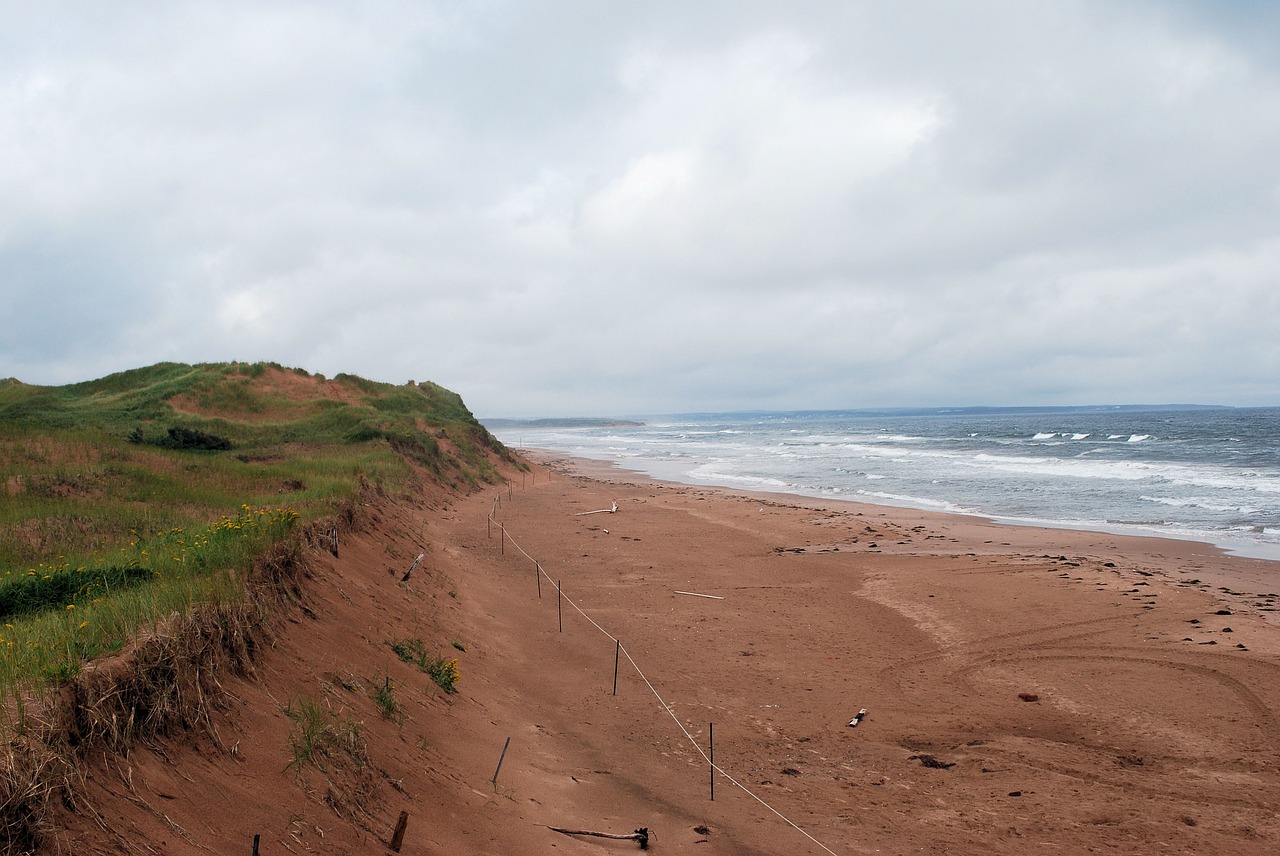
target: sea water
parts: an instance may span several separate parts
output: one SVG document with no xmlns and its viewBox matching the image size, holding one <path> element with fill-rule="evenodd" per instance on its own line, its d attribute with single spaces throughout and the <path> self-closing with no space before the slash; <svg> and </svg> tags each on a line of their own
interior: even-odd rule
<svg viewBox="0 0 1280 856">
<path fill-rule="evenodd" d="M 607 461 L 666 480 L 859 501 L 984 516 L 1003 521 L 1205 541 L 1242 555 L 1280 560 L 1280 408 L 1218 409 L 1065 408 L 1061 409 L 795 412 L 649 417 L 634 425 L 564 427 L 523 425 L 494 427 L 499 440 L 518 448 L 542 448 Z"/>
</svg>

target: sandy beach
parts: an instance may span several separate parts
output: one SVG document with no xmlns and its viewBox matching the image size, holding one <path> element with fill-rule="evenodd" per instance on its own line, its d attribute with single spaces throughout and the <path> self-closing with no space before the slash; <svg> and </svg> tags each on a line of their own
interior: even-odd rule
<svg viewBox="0 0 1280 856">
<path fill-rule="evenodd" d="M 227 682 L 233 698 L 213 740 L 134 754 L 127 773 L 105 769 L 90 783 L 96 805 L 120 806 L 105 836 L 87 819 L 68 818 L 68 840 L 94 841 L 99 852 L 139 852 L 125 842 L 145 840 L 162 853 L 250 852 L 244 843 L 260 832 L 264 852 L 368 853 L 386 845 L 400 810 L 410 812 L 402 853 L 633 852 L 636 841 L 557 833 L 552 828 L 623 835 L 646 827 L 654 852 L 695 854 L 1270 853 L 1280 846 L 1280 643 L 1274 563 L 1225 557 L 1201 544 L 992 524 L 977 518 L 659 483 L 609 467 L 547 454 L 510 486 L 465 498 L 387 497 L 336 558 L 318 555 L 303 615 L 288 623 L 252 679 Z M 288 769 L 291 700 L 314 696 L 362 728 L 367 765 L 349 776 Z M 417 636 L 459 659 L 459 693 L 447 696 L 391 652 L 387 640 Z M 379 716 L 370 697 L 384 676 L 400 703 L 396 717 Z M 406 585 L 398 577 L 421 550 L 423 569 Z M 716 776 L 707 762 L 713 730 Z"/>
</svg>

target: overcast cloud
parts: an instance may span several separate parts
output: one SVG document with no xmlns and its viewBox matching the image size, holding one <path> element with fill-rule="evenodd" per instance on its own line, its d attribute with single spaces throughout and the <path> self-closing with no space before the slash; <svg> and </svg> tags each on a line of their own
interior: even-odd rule
<svg viewBox="0 0 1280 856">
<path fill-rule="evenodd" d="M 387 382 L 431 379 L 457 391 L 480 416 L 636 414 L 713 410 L 919 405 L 1153 403 L 1280 404 L 1280 16 L 1271 2 L 643 2 L 296 2 L 0 3 L 0 374 L 43 385 L 75 382 L 160 361 L 270 360 L 330 375 L 344 371 Z"/>
</svg>

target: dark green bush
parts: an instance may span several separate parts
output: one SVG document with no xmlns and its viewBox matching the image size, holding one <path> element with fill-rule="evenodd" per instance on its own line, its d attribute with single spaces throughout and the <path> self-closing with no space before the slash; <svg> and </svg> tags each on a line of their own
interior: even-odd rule
<svg viewBox="0 0 1280 856">
<path fill-rule="evenodd" d="M 68 605 L 87 602 L 108 591 L 132 587 L 153 579 L 153 572 L 149 569 L 134 565 L 86 569 L 63 569 L 43 574 L 37 572 L 13 577 L 0 585 L 0 620 L 57 609 L 65 609 Z"/>
<path fill-rule="evenodd" d="M 225 438 L 196 429 L 179 426 L 168 428 L 168 438 L 159 444 L 167 448 L 183 450 L 197 450 L 220 451 L 230 450 L 232 446 L 231 442 Z"/>
</svg>

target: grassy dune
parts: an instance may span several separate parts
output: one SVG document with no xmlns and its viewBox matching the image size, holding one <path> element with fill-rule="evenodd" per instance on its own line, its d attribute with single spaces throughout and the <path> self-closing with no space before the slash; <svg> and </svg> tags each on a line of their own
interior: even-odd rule
<svg viewBox="0 0 1280 856">
<path fill-rule="evenodd" d="M 88 659 L 119 650 L 161 619 L 203 604 L 234 603 L 244 597 L 245 576 L 255 558 L 299 527 L 329 515 L 368 485 L 387 491 L 407 490 L 417 472 L 459 491 L 499 479 L 494 460 L 515 460 L 474 418 L 457 395 L 431 383 L 384 384 L 345 374 L 332 379 L 272 364 L 163 364 L 62 387 L 32 386 L 13 379 L 0 381 L 0 691 L 21 717 L 24 694 L 75 675 Z"/>
</svg>

